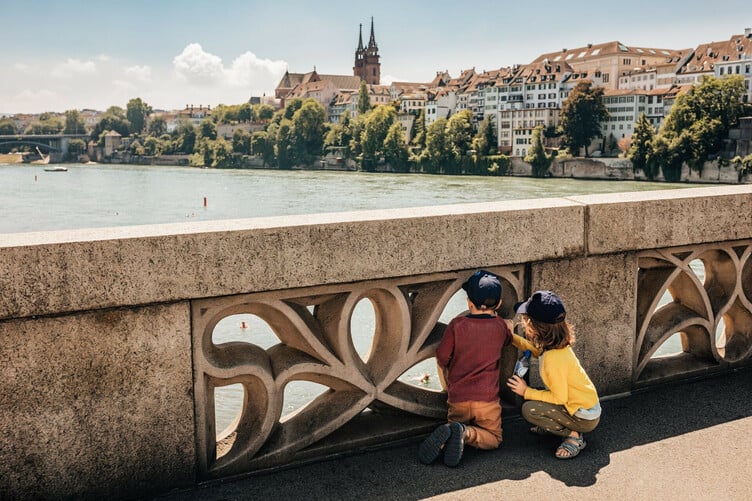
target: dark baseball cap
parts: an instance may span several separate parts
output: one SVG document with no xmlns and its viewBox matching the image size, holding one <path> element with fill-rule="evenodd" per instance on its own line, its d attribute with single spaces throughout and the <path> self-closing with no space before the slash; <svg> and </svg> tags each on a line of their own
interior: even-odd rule
<svg viewBox="0 0 752 501">
<path fill-rule="evenodd" d="M 476 307 L 480 308 L 483 306 L 493 307 L 497 305 L 501 299 L 502 295 L 502 291 L 500 279 L 496 274 L 485 270 L 478 270 L 461 285 L 466 292 L 470 300 Z"/>
<path fill-rule="evenodd" d="M 546 290 L 535 291 L 532 296 L 524 302 L 516 303 L 514 307 L 515 312 L 528 315 L 531 319 L 545 323 L 553 324 L 564 321 L 566 317 L 566 312 L 562 301 L 554 292 Z"/>
</svg>

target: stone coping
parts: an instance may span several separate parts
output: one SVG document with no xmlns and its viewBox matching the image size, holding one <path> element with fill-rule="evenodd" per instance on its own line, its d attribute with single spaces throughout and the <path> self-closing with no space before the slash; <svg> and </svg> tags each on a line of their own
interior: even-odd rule
<svg viewBox="0 0 752 501">
<path fill-rule="evenodd" d="M 450 271 L 691 244 L 752 238 L 752 186 L 745 185 L 568 197 L 325 214 L 0 235 L 0 319 L 163 302 Z"/>
</svg>

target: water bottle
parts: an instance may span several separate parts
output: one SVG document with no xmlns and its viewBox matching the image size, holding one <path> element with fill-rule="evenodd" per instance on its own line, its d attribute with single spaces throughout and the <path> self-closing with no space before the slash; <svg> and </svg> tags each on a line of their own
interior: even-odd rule
<svg viewBox="0 0 752 501">
<path fill-rule="evenodd" d="M 518 376 L 522 379 L 526 375 L 529 369 L 530 364 L 531 350 L 525 350 L 522 355 L 517 361 L 514 368 L 514 375 Z"/>
</svg>

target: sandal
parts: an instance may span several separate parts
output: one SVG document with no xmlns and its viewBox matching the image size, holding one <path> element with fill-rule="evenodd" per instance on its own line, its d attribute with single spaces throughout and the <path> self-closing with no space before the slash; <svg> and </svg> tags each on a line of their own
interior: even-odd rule
<svg viewBox="0 0 752 501">
<path fill-rule="evenodd" d="M 565 438 L 557 449 L 555 455 L 556 459 L 571 459 L 578 455 L 582 449 L 586 448 L 586 443 L 582 434 L 578 436 L 569 436 Z M 567 455 L 559 455 L 559 451 L 564 451 Z"/>
<path fill-rule="evenodd" d="M 550 435 L 551 434 L 542 427 L 542 426 L 537 425 L 529 428 L 530 433 L 542 436 Z"/>
</svg>

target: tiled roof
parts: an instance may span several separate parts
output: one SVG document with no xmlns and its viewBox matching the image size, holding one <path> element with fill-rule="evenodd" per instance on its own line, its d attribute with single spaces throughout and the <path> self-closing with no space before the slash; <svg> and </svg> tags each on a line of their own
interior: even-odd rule
<svg viewBox="0 0 752 501">
<path fill-rule="evenodd" d="M 714 72 L 715 64 L 726 62 L 731 62 L 740 60 L 739 56 L 746 57 L 747 59 L 752 58 L 752 39 L 743 35 L 735 35 L 726 41 L 705 43 L 697 46 L 692 57 L 687 62 L 678 72 L 682 74 L 693 73 Z"/>
</svg>

